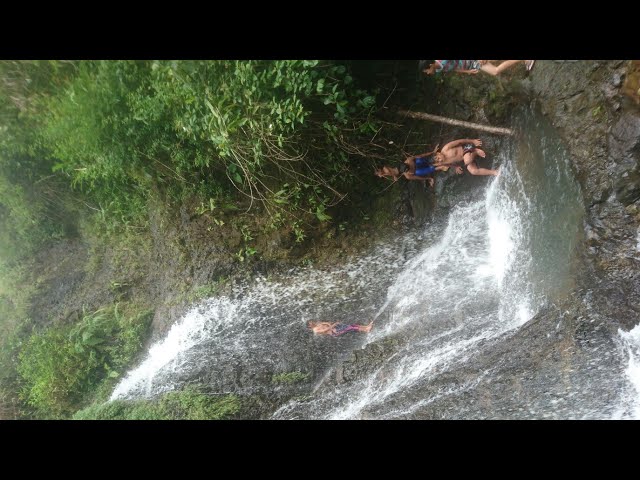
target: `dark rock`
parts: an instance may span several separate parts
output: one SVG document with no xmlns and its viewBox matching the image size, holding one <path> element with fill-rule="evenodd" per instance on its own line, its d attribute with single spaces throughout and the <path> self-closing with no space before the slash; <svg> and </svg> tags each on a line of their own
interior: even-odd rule
<svg viewBox="0 0 640 480">
<path fill-rule="evenodd" d="M 614 124 L 609 136 L 610 155 L 613 163 L 616 167 L 614 170 L 615 180 L 614 186 L 617 199 L 626 206 L 640 198 L 640 115 L 627 112 Z"/>
</svg>

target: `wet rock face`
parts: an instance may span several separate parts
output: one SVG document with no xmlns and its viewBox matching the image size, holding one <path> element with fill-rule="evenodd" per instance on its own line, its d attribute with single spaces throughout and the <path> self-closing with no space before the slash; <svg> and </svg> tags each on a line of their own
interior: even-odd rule
<svg viewBox="0 0 640 480">
<path fill-rule="evenodd" d="M 615 166 L 615 175 L 614 186 L 617 199 L 624 205 L 629 205 L 640 199 L 640 116 L 626 111 L 612 127 L 609 137 L 609 153 L 611 161 Z"/>
<path fill-rule="evenodd" d="M 616 349 L 603 318 L 567 315 L 555 308 L 542 313 L 512 335 L 507 334 L 493 343 L 485 345 L 471 361 L 439 377 L 422 391 L 422 395 L 431 396 L 453 384 L 462 386 L 456 394 L 439 398 L 413 413 L 410 418 L 421 419 L 439 418 L 470 419 L 537 419 L 600 418 L 613 413 L 618 385 L 612 385 L 611 378 L 617 378 L 622 382 L 623 374 L 614 354 Z M 473 386 L 465 389 L 464 384 Z"/>
<path fill-rule="evenodd" d="M 640 105 L 640 60 L 631 60 L 628 64 L 625 81 L 622 87 L 622 93 L 623 93 L 634 101 L 636 105 Z"/>
<path fill-rule="evenodd" d="M 640 228 L 640 110 L 625 98 L 621 86 L 628 63 L 622 61 L 596 62 L 542 62 L 537 63 L 530 80 L 536 106 L 549 118 L 566 144 L 582 191 L 587 216 L 585 221 L 586 245 L 583 257 L 585 269 L 577 280 L 579 287 L 560 309 L 550 309 L 541 313 L 510 336 L 486 347 L 466 366 L 447 373 L 422 392 L 429 397 L 452 381 L 479 380 L 475 387 L 432 403 L 414 414 L 413 418 L 590 418 L 610 415 L 623 375 L 620 364 L 615 358 L 617 329 L 630 330 L 640 320 L 640 286 L 638 237 Z M 482 378 L 482 372 L 493 368 L 492 374 Z"/>
<path fill-rule="evenodd" d="M 602 67 L 588 61 L 561 63 L 546 61 L 537 62 L 531 77 L 531 84 L 536 104 L 558 130 L 559 134 L 565 140 L 572 157 L 572 162 L 585 195 L 585 200 L 592 199 L 597 203 L 605 201 L 610 194 L 612 186 L 607 174 L 609 161 L 607 153 L 607 126 L 606 121 L 609 111 L 606 106 L 608 90 L 602 90 L 606 80 L 593 80 L 596 71 Z"/>
<path fill-rule="evenodd" d="M 621 61 L 594 62 L 590 61 L 566 62 L 541 61 L 537 63 L 531 77 L 531 85 L 538 106 L 548 117 L 566 143 L 582 190 L 587 215 L 585 228 L 588 245 L 585 254 L 585 267 L 594 273 L 588 283 L 597 283 L 604 297 L 607 291 L 620 292 L 621 302 L 617 303 L 618 318 L 621 325 L 630 326 L 638 322 L 632 307 L 640 301 L 640 285 L 637 264 L 639 256 L 637 241 L 640 218 L 637 209 L 640 198 L 640 109 L 626 99 L 621 80 L 628 77 L 629 62 Z"/>
<path fill-rule="evenodd" d="M 75 321 L 81 316 L 83 305 L 94 305 L 84 299 L 76 299 L 86 286 L 86 273 L 76 267 L 86 261 L 88 255 L 86 246 L 77 240 L 64 240 L 45 249 L 38 254 L 37 262 L 46 267 L 37 269 L 36 284 L 43 293 L 33 297 L 30 307 L 29 315 L 34 322 L 40 325 L 44 325 L 61 318 L 67 322 Z M 91 299 L 96 305 L 104 296 L 104 292 L 98 289 Z M 46 261 L 51 258 L 56 259 L 55 263 Z"/>
<path fill-rule="evenodd" d="M 380 368 L 387 358 L 395 352 L 402 343 L 399 339 L 391 338 L 383 341 L 370 344 L 365 348 L 353 351 L 349 359 L 336 367 L 327 380 L 327 385 L 331 385 L 331 389 L 338 385 L 367 377 Z"/>
</svg>

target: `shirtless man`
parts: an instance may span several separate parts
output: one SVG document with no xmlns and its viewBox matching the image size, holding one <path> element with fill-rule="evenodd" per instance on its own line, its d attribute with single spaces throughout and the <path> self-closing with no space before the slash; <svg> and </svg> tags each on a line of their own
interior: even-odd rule
<svg viewBox="0 0 640 480">
<path fill-rule="evenodd" d="M 443 147 L 441 151 L 434 154 L 435 165 L 442 166 L 449 166 L 463 161 L 471 175 L 489 175 L 498 176 L 500 171 L 491 169 L 479 168 L 476 162 L 476 156 L 486 157 L 486 153 L 478 147 L 482 145 L 481 139 L 460 139 L 448 143 Z"/>
</svg>

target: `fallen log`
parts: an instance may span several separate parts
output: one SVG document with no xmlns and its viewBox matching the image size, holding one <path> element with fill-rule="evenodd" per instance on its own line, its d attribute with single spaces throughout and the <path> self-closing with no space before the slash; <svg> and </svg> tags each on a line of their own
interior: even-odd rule
<svg viewBox="0 0 640 480">
<path fill-rule="evenodd" d="M 398 114 L 406 117 L 424 120 L 428 120 L 451 125 L 474 129 L 502 135 L 514 135 L 514 133 L 511 129 L 499 127 L 495 127 L 483 125 L 465 121 L 457 120 L 426 113 L 403 110 L 399 110 Z"/>
</svg>

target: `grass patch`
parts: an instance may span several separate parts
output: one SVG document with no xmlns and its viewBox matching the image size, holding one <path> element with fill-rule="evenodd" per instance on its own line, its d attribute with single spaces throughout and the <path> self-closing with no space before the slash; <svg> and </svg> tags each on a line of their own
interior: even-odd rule
<svg viewBox="0 0 640 480">
<path fill-rule="evenodd" d="M 213 396 L 200 392 L 193 387 L 188 387 L 181 391 L 167 393 L 157 400 L 150 400 L 128 401 L 120 400 L 91 406 L 79 411 L 73 415 L 73 419 L 80 420 L 220 420 L 230 418 L 240 410 L 241 403 L 236 395 Z"/>
<path fill-rule="evenodd" d="M 193 303 L 204 298 L 208 298 L 213 296 L 219 292 L 224 285 L 228 282 L 228 278 L 224 277 L 220 277 L 216 282 L 199 286 L 194 288 L 191 292 L 186 295 L 186 299 L 189 303 Z"/>
<path fill-rule="evenodd" d="M 272 384 L 293 384 L 303 382 L 311 375 L 307 373 L 303 373 L 299 371 L 289 372 L 278 374 L 272 375 Z"/>
</svg>

